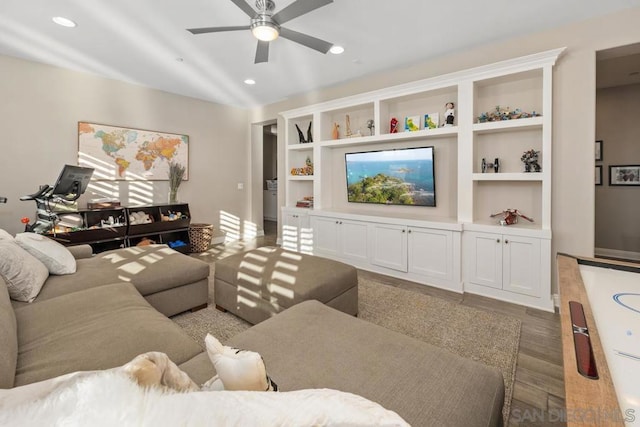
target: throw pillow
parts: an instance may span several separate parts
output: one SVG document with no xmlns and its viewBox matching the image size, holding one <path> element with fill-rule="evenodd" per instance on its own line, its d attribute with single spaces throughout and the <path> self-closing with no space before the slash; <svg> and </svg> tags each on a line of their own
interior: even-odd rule
<svg viewBox="0 0 640 427">
<path fill-rule="evenodd" d="M 46 266 L 41 262 L 23 249 L 14 241 L 0 240 L 0 274 L 6 283 L 11 298 L 18 301 L 32 302 L 40 291 L 49 274 Z"/>
<path fill-rule="evenodd" d="M 0 229 L 0 240 L 14 240 L 13 236 L 4 230 L 2 229 Z"/>
<path fill-rule="evenodd" d="M 72 274 L 76 272 L 76 261 L 73 255 L 66 247 L 55 241 L 42 235 L 34 233 L 17 233 L 14 240 L 24 249 L 33 256 L 42 262 L 47 268 L 50 274 L 59 275 Z"/>
<path fill-rule="evenodd" d="M 260 354 L 255 352 L 245 350 L 241 350 L 231 347 L 222 345 L 217 339 L 210 334 L 207 334 L 205 341 L 206 348 L 209 358 L 214 366 L 217 374 L 202 386 L 202 390 L 211 391 L 228 390 L 239 391 L 237 390 L 252 391 L 278 391 L 278 386 L 267 374 L 264 362 Z"/>
</svg>

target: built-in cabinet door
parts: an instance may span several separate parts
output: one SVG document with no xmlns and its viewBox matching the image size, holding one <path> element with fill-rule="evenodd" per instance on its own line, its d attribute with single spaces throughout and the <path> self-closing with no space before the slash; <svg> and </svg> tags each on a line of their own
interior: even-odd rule
<svg viewBox="0 0 640 427">
<path fill-rule="evenodd" d="M 322 256 L 334 257 L 338 255 L 339 251 L 339 245 L 338 241 L 339 235 L 339 220 L 329 217 L 323 217 L 313 216 L 311 219 L 311 227 L 313 231 L 314 245 L 314 254 Z"/>
<path fill-rule="evenodd" d="M 302 213 L 297 210 L 289 210 L 283 209 L 282 214 L 283 227 L 282 232 L 282 247 L 285 249 L 307 253 L 311 253 L 313 244 L 313 235 L 310 226 L 310 222 L 308 213 Z"/>
<path fill-rule="evenodd" d="M 357 262 L 368 263 L 368 226 L 366 222 L 354 221 L 340 220 L 338 230 L 340 249 L 340 253 L 347 260 Z"/>
<path fill-rule="evenodd" d="M 503 289 L 507 291 L 518 293 L 535 297 L 541 297 L 541 243 L 539 239 L 516 236 L 503 235 L 503 260 L 504 266 L 503 273 Z"/>
<path fill-rule="evenodd" d="M 472 283 L 499 289 L 502 289 L 503 271 L 502 236 L 497 234 L 474 232 L 464 232 L 466 258 L 465 262 L 466 280 Z"/>
<path fill-rule="evenodd" d="M 409 272 L 447 280 L 453 280 L 453 268 L 452 264 L 453 256 L 453 239 L 451 231 L 412 227 L 408 227 L 408 270 Z"/>
<path fill-rule="evenodd" d="M 407 228 L 403 226 L 383 224 L 371 224 L 370 231 L 372 247 L 371 263 L 379 266 L 397 270 L 407 272 Z"/>
</svg>

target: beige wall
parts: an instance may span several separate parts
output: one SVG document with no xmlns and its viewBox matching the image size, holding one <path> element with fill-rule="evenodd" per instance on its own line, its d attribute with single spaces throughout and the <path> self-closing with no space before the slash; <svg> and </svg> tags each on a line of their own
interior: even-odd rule
<svg viewBox="0 0 640 427">
<path fill-rule="evenodd" d="M 640 253 L 640 187 L 631 187 L 609 186 L 608 165 L 640 165 L 640 135 L 638 121 L 640 114 L 640 84 L 597 90 L 596 118 L 596 139 L 603 140 L 603 161 L 595 164 L 603 166 L 603 186 L 596 186 L 595 195 L 596 214 L 595 219 L 595 247 L 599 249 L 611 249 L 619 251 Z"/>
<path fill-rule="evenodd" d="M 221 209 L 230 214 L 231 224 L 237 216 L 241 225 L 249 218 L 249 191 L 237 191 L 237 182 L 249 183 L 249 124 L 247 111 L 219 105 L 116 81 L 4 56 L 0 56 L 0 196 L 8 196 L 8 204 L 0 204 L 0 227 L 14 233 L 22 230 L 21 217 L 34 217 L 35 202 L 20 202 L 18 197 L 35 192 L 40 184 L 53 184 L 64 163 L 77 164 L 77 121 L 85 121 L 190 135 L 189 161 L 190 173 L 189 180 L 180 186 L 179 199 L 189 203 L 193 221 L 219 224 Z M 166 203 L 168 190 L 167 181 L 154 181 L 152 201 Z M 120 182 L 120 192 L 125 203 L 128 190 L 128 183 Z"/>
<path fill-rule="evenodd" d="M 591 20 L 538 34 L 506 40 L 445 56 L 429 62 L 352 81 L 323 91 L 313 92 L 253 111 L 250 119 L 253 123 L 275 118 L 279 112 L 306 105 L 482 65 L 564 46 L 568 48 L 554 69 L 554 104 L 552 222 L 554 255 L 556 251 L 592 257 L 594 245 L 594 190 L 593 186 L 594 162 L 593 142 L 595 138 L 595 51 L 640 42 L 640 8 L 634 8 L 605 17 Z M 283 162 L 280 162 L 280 176 L 284 177 Z M 280 158 L 283 158 L 283 144 L 279 144 Z M 348 55 L 344 60 L 349 61 Z"/>
</svg>

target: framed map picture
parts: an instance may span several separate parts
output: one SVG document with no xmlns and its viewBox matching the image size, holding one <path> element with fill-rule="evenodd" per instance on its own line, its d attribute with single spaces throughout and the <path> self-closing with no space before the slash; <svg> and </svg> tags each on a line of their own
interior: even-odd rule
<svg viewBox="0 0 640 427">
<path fill-rule="evenodd" d="M 146 130 L 134 129 L 84 122 L 78 122 L 78 165 L 95 168 L 93 179 L 112 180 L 169 180 L 169 166 L 171 162 L 179 164 L 186 168 L 183 180 L 188 180 L 188 151 L 189 136 Z"/>
</svg>

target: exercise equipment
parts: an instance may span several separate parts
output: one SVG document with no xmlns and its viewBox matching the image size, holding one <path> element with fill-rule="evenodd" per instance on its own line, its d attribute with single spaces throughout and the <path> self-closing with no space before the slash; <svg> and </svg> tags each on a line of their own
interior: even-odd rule
<svg viewBox="0 0 640 427">
<path fill-rule="evenodd" d="M 36 202 L 36 219 L 34 223 L 25 225 L 25 231 L 40 233 L 45 233 L 55 228 L 55 224 L 58 218 L 52 206 L 58 208 L 71 205 L 86 191 L 94 170 L 93 168 L 84 167 L 69 165 L 65 165 L 62 170 L 54 186 L 45 185 L 41 185 L 38 191 L 32 194 L 20 197 L 20 201 L 27 201 L 32 200 Z"/>
</svg>

